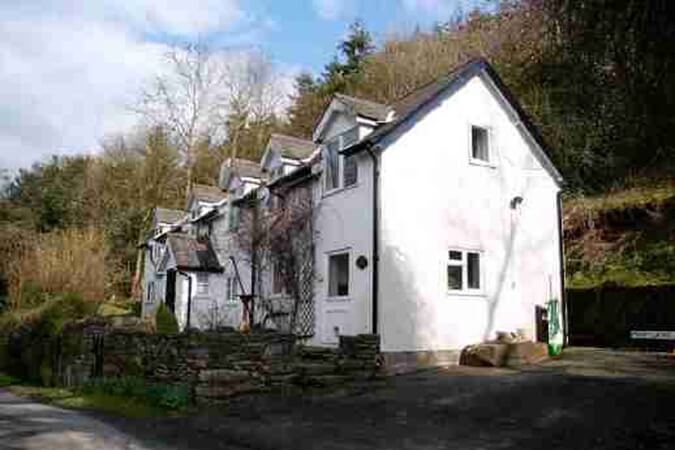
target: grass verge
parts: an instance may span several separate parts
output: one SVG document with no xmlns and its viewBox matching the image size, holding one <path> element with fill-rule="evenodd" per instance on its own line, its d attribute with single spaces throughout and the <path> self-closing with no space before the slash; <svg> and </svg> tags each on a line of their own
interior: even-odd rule
<svg viewBox="0 0 675 450">
<path fill-rule="evenodd" d="M 65 408 L 95 411 L 131 418 L 141 418 L 182 415 L 184 408 L 178 409 L 163 408 L 149 403 L 137 398 L 98 392 L 86 392 L 82 390 L 28 385 L 19 383 L 17 379 L 0 373 L 0 387 L 5 387 L 16 395 L 36 400 L 45 403 Z"/>
</svg>

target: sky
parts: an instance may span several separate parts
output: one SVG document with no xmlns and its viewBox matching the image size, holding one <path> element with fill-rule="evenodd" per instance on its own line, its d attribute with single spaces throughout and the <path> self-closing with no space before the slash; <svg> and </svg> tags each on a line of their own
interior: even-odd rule
<svg viewBox="0 0 675 450">
<path fill-rule="evenodd" d="M 485 7 L 489 0 L 40 0 L 0 0 L 0 170 L 14 171 L 55 154 L 89 153 L 99 151 L 103 136 L 131 131 L 139 119 L 130 109 L 141 92 L 162 69 L 162 56 L 176 43 L 201 42 L 217 49 L 255 50 L 265 52 L 282 76 L 290 80 L 303 70 L 319 75 L 323 66 L 335 56 L 337 42 L 346 35 L 348 24 L 360 18 L 378 43 L 393 34 L 407 33 L 418 27 L 425 29 L 460 12 L 467 12 L 478 6 Z"/>
</svg>

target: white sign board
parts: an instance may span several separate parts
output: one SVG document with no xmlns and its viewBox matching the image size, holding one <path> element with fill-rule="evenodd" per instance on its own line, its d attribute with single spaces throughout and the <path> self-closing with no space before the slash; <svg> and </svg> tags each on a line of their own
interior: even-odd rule
<svg viewBox="0 0 675 450">
<path fill-rule="evenodd" d="M 635 330 L 631 330 L 630 335 L 631 339 L 642 339 L 665 340 L 675 340 L 675 331 L 651 331 Z"/>
</svg>

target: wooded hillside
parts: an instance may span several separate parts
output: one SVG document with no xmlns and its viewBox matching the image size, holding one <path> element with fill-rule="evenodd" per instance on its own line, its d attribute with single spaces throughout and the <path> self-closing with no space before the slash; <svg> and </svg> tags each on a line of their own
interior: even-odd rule
<svg viewBox="0 0 675 450">
<path fill-rule="evenodd" d="M 489 59 L 541 130 L 552 151 L 550 155 L 566 179 L 568 194 L 599 194 L 644 180 L 671 179 L 675 170 L 675 3 L 667 0 L 568 1 L 564 0 L 503 1 L 494 13 L 476 12 L 409 35 L 391 36 L 378 47 L 361 23 L 354 23 L 319 77 L 304 73 L 297 78 L 297 91 L 286 114 L 278 110 L 270 99 L 271 80 L 263 60 L 228 87 L 228 111 L 217 134 L 207 118 L 199 117 L 205 131 L 187 133 L 174 120 L 157 120 L 140 134 L 107 139 L 104 152 L 96 156 L 55 157 L 22 171 L 8 184 L 0 200 L 0 295 L 22 296 L 23 290 L 79 290 L 69 279 L 40 286 L 41 278 L 25 284 L 25 261 L 41 262 L 33 250 L 55 243 L 74 246 L 100 238 L 107 249 L 96 256 L 105 275 L 97 278 L 102 295 L 131 296 L 140 261 L 137 243 L 143 238 L 153 207 L 182 208 L 189 182 L 215 184 L 220 162 L 230 154 L 257 160 L 270 133 L 277 130 L 308 138 L 318 117 L 336 91 L 388 103 L 441 76 L 477 55 Z M 190 48 L 186 58 L 172 61 L 198 81 L 206 53 Z M 673 254 L 669 234 L 659 242 L 667 249 L 650 253 L 658 260 Z M 591 273 L 587 251 L 585 246 L 574 270 Z M 43 240 L 44 233 L 62 233 L 62 238 Z M 92 238 L 78 240 L 69 230 Z M 674 185 L 667 181 L 661 186 L 670 191 Z M 675 278 L 672 270 L 659 278 Z M 602 280 L 589 274 L 589 283 Z"/>
</svg>

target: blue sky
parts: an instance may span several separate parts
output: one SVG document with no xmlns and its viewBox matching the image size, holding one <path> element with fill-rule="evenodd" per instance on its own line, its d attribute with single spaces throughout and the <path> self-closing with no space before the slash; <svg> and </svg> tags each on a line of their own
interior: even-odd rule
<svg viewBox="0 0 675 450">
<path fill-rule="evenodd" d="M 336 43 L 344 36 L 347 28 L 356 19 L 362 20 L 379 43 L 393 33 L 408 33 L 417 26 L 427 29 L 436 22 L 446 20 L 458 11 L 469 10 L 477 6 L 485 7 L 486 2 L 478 0 L 469 1 L 455 0 L 380 0 L 358 1 L 332 0 L 290 0 L 286 1 L 264 0 L 249 2 L 251 10 L 260 18 L 266 17 L 270 20 L 269 27 L 263 34 L 259 45 L 278 61 L 318 73 L 335 52 Z"/>
<path fill-rule="evenodd" d="M 143 87 L 162 70 L 161 59 L 173 42 L 205 42 L 222 49 L 260 49 L 273 61 L 287 89 L 291 89 L 293 77 L 304 69 L 319 75 L 323 67 L 335 55 L 337 42 L 345 36 L 348 25 L 357 18 L 361 19 L 379 43 L 391 34 L 407 34 L 417 26 L 427 29 L 435 23 L 446 20 L 459 11 L 467 12 L 476 7 L 487 8 L 495 2 L 488 0 L 118 0 L 28 0 L 20 2 L 0 1 L 0 169 L 16 170 L 52 154 L 98 152 L 104 136 L 131 131 L 139 119 L 128 110 Z"/>
</svg>

